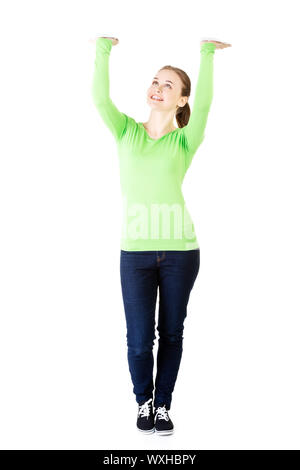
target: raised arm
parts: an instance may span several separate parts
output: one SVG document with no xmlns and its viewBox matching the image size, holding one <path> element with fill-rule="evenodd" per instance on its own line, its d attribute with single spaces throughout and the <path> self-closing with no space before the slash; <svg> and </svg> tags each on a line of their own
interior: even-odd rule
<svg viewBox="0 0 300 470">
<path fill-rule="evenodd" d="M 216 45 L 212 42 L 206 42 L 201 45 L 200 55 L 201 54 L 200 68 L 195 93 L 193 107 L 188 124 L 183 128 L 183 132 L 186 137 L 187 145 L 190 157 L 194 154 L 204 138 L 204 132 L 206 125 L 207 119 L 213 96 L 213 58 Z M 188 167 L 191 161 L 188 161 L 186 166 Z"/>
<path fill-rule="evenodd" d="M 127 116 L 118 110 L 110 98 L 109 85 L 109 59 L 112 43 L 110 39 L 100 37 L 96 39 L 96 54 L 93 79 L 92 84 L 92 95 L 94 103 L 98 111 L 104 122 L 118 141 L 126 127 L 127 120 Z"/>
</svg>

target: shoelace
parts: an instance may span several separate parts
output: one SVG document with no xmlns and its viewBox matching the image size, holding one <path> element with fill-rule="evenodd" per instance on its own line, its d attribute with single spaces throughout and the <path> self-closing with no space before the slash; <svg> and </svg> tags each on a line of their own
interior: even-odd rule
<svg viewBox="0 0 300 470">
<path fill-rule="evenodd" d="M 167 421 L 169 420 L 168 411 L 167 412 L 166 407 L 165 405 L 162 407 L 158 407 L 156 410 L 158 420 L 159 419 L 165 419 Z"/>
<path fill-rule="evenodd" d="M 150 414 L 150 410 L 151 406 L 150 402 L 152 401 L 152 398 L 151 398 L 142 405 L 140 405 L 139 410 L 139 415 L 142 417 L 147 416 L 147 418 Z"/>
</svg>

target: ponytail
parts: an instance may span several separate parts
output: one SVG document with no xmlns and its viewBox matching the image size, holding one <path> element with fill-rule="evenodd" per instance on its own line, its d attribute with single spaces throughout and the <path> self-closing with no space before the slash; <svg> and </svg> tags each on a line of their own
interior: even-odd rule
<svg viewBox="0 0 300 470">
<path fill-rule="evenodd" d="M 175 116 L 177 123 L 178 127 L 180 128 L 184 127 L 188 124 L 191 112 L 190 109 L 189 103 L 188 102 L 182 107 L 180 107 L 178 106 Z"/>
</svg>

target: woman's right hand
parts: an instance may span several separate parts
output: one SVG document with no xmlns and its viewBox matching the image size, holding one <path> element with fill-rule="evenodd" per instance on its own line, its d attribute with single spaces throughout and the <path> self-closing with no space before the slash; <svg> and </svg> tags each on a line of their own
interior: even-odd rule
<svg viewBox="0 0 300 470">
<path fill-rule="evenodd" d="M 111 39 L 112 43 L 112 45 L 117 45 L 119 41 L 117 38 L 113 37 L 108 37 L 104 36 L 103 38 Z"/>
<path fill-rule="evenodd" d="M 113 37 L 101 36 L 102 38 L 106 38 L 111 40 L 113 46 L 118 44 L 119 42 L 119 40 L 118 39 Z M 88 42 L 93 43 L 95 44 L 97 39 L 99 38 L 97 37 L 93 39 L 88 40 L 90 41 Z"/>
</svg>

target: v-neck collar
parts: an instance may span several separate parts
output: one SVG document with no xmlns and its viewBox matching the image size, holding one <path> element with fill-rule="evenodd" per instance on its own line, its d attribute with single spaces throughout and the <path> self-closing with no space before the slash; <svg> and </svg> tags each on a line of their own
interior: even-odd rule
<svg viewBox="0 0 300 470">
<path fill-rule="evenodd" d="M 158 139 L 154 139 L 151 137 L 149 135 L 142 122 L 137 123 L 142 127 L 144 131 L 147 136 L 148 139 L 154 142 L 156 142 L 173 133 L 177 131 L 178 131 L 179 128 L 174 129 L 174 130 L 169 132 L 165 134 L 159 138 Z"/>
</svg>

